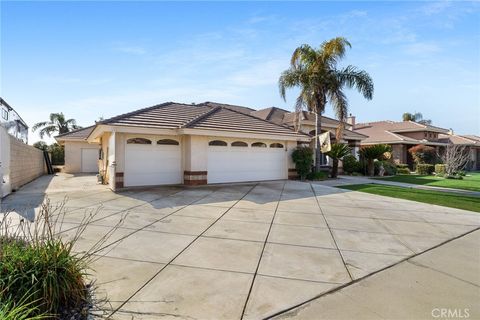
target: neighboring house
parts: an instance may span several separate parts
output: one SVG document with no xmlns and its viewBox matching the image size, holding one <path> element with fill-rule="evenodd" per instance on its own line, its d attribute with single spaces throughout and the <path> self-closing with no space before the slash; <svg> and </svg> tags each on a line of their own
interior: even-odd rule
<svg viewBox="0 0 480 320">
<path fill-rule="evenodd" d="M 462 146 L 466 147 L 470 155 L 470 160 L 466 168 L 468 170 L 480 170 L 480 137 L 473 135 L 456 135 L 451 131 L 447 134 L 439 134 L 439 140 L 447 144 L 453 144 Z"/>
<path fill-rule="evenodd" d="M 477 136 L 461 136 L 453 134 L 451 130 L 411 121 L 406 121 L 398 122 L 386 120 L 382 121 L 355 124 L 353 128 L 355 132 L 368 136 L 369 137 L 361 141 L 361 145 L 365 146 L 379 144 L 387 144 L 392 146 L 392 152 L 393 158 L 396 163 L 404 163 L 408 164 L 410 168 L 413 168 L 413 158 L 407 150 L 416 145 L 425 145 L 435 147 L 438 152 L 449 144 L 457 144 L 464 145 L 470 148 L 471 155 L 471 163 L 468 168 L 478 168 L 479 162 L 478 150 L 480 142 L 473 137 Z"/>
<path fill-rule="evenodd" d="M 28 127 L 24 120 L 20 116 L 5 100 L 0 97 L 0 125 L 4 127 L 7 131 L 7 133 L 22 141 L 27 144 L 28 142 Z"/>
<path fill-rule="evenodd" d="M 98 167 L 99 153 L 100 149 L 99 144 L 89 144 L 86 139 L 95 127 L 96 126 L 90 126 L 88 127 L 79 129 L 63 134 L 57 135 L 55 138 L 59 144 L 64 146 L 65 158 L 64 172 L 69 173 L 98 173 Z"/>
<path fill-rule="evenodd" d="M 285 125 L 293 128 L 297 127 L 297 123 L 301 124 L 298 129 L 302 132 L 315 136 L 315 129 L 316 117 L 314 113 L 304 111 L 297 114 L 297 113 L 274 107 L 273 107 L 251 112 L 251 114 L 280 125 Z M 336 136 L 336 130 L 342 122 L 328 117 L 322 116 L 321 119 L 321 134 L 329 130 L 332 142 L 346 143 L 352 148 L 352 154 L 358 157 L 358 151 L 362 140 L 367 139 L 366 135 L 356 132 L 352 130 L 355 123 L 355 116 L 350 116 L 344 125 L 343 136 L 338 140 Z M 314 147 L 314 142 L 312 139 L 311 143 L 311 147 Z M 301 118 L 297 121 L 297 117 Z"/>
<path fill-rule="evenodd" d="M 255 110 L 250 108 L 210 102 L 198 104 L 186 104 L 167 102 L 97 122 L 87 139 L 88 143 L 101 145 L 99 170 L 112 189 L 137 186 L 179 184 L 194 185 L 204 184 L 285 179 L 295 174 L 295 167 L 291 159 L 291 152 L 296 148 L 297 143 L 310 142 L 311 138 L 308 134 L 296 132 L 288 126 L 274 123 L 251 114 Z"/>
</svg>

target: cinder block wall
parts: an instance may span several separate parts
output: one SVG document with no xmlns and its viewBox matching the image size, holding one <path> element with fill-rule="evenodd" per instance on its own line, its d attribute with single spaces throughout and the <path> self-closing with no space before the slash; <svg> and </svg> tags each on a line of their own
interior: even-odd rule
<svg viewBox="0 0 480 320">
<path fill-rule="evenodd" d="M 14 137 L 10 136 L 10 179 L 11 189 L 14 190 L 46 173 L 43 152 L 33 146 L 27 145 Z"/>
</svg>

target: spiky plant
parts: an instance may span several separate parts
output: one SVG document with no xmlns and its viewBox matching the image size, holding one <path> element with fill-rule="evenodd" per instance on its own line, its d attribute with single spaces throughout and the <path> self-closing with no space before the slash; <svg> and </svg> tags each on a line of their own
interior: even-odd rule
<svg viewBox="0 0 480 320">
<path fill-rule="evenodd" d="M 360 151 L 360 155 L 363 159 L 367 161 L 368 173 L 371 176 L 375 175 L 374 174 L 374 161 L 377 160 L 382 160 L 387 152 L 391 152 L 393 150 L 392 149 L 390 145 L 380 144 L 377 145 L 373 145 L 361 148 Z"/>
<path fill-rule="evenodd" d="M 318 49 L 305 44 L 295 49 L 291 58 L 290 67 L 282 73 L 279 79 L 280 96 L 286 101 L 286 88 L 300 88 L 300 93 L 296 101 L 296 111 L 300 112 L 305 108 L 309 111 L 317 114 L 316 125 L 316 132 L 321 134 L 321 117 L 328 102 L 332 106 L 340 123 L 337 133 L 339 138 L 348 113 L 348 102 L 344 90 L 346 88 L 355 88 L 368 100 L 372 100 L 374 89 L 373 81 L 367 72 L 350 65 L 344 68 L 339 68 L 338 63 L 345 55 L 346 49 L 352 46 L 344 37 L 338 37 L 322 43 Z M 320 150 L 320 142 L 317 138 L 315 150 L 316 157 L 315 166 L 317 173 L 323 163 Z"/>
<path fill-rule="evenodd" d="M 347 155 L 351 154 L 351 150 L 349 146 L 345 144 L 335 143 L 331 145 L 331 149 L 330 151 L 326 153 L 326 155 L 333 159 L 333 163 L 332 167 L 331 176 L 332 178 L 336 178 L 338 174 L 338 169 L 339 159 L 341 159 Z"/>
</svg>

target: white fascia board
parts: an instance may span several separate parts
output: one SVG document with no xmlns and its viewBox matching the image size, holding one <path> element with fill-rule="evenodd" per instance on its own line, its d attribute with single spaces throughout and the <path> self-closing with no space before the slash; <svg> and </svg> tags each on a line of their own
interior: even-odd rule
<svg viewBox="0 0 480 320">
<path fill-rule="evenodd" d="M 295 136 L 276 134 L 268 135 L 270 134 L 262 134 L 256 133 L 228 131 L 218 130 L 192 129 L 190 128 L 178 129 L 179 134 L 197 135 L 206 136 L 233 137 L 231 138 L 260 139 L 274 140 L 287 141 L 304 141 L 308 142 L 312 139 L 310 137 L 302 135 Z"/>
</svg>

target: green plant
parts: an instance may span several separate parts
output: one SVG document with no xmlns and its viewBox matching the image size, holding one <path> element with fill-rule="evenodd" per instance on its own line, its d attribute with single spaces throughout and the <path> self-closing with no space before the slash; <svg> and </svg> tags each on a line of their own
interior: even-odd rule
<svg viewBox="0 0 480 320">
<path fill-rule="evenodd" d="M 397 168 L 397 174 L 405 175 L 409 175 L 410 173 L 410 169 L 406 168 Z"/>
<path fill-rule="evenodd" d="M 430 164 L 417 164 L 416 168 L 416 172 L 421 175 L 431 175 L 434 171 L 434 165 Z"/>
<path fill-rule="evenodd" d="M 64 160 L 64 146 L 54 143 L 48 147 L 48 152 L 52 153 L 51 154 L 52 160 L 52 164 L 55 165 L 62 165 L 65 163 Z"/>
<path fill-rule="evenodd" d="M 331 174 L 332 178 L 336 178 L 338 174 L 338 167 L 339 159 L 351 154 L 351 150 L 349 146 L 345 144 L 341 144 L 335 143 L 331 145 L 331 149 L 330 151 L 326 153 L 326 155 L 333 159 L 332 169 L 332 173 Z"/>
<path fill-rule="evenodd" d="M 443 164 L 436 164 L 434 167 L 435 173 L 438 175 L 444 175 L 445 173 L 445 165 Z"/>
<path fill-rule="evenodd" d="M 31 295 L 28 291 L 20 300 L 15 300 L 10 297 L 4 297 L 4 293 L 0 292 L 0 297 L 3 297 L 0 303 L 0 319 L 5 320 L 36 320 L 47 319 L 51 317 L 46 314 L 39 314 L 39 310 L 36 305 L 40 302 L 31 299 Z"/>
<path fill-rule="evenodd" d="M 348 174 L 352 174 L 355 172 L 360 172 L 362 168 L 360 163 L 356 158 L 356 157 L 350 154 L 343 157 L 342 161 L 343 163 L 343 171 Z"/>
<path fill-rule="evenodd" d="M 77 126 L 75 119 L 66 119 L 63 113 L 51 113 L 49 117 L 49 121 L 40 122 L 33 125 L 32 130 L 33 131 L 40 129 L 39 134 L 41 139 L 46 135 L 50 137 L 55 131 L 61 134 L 67 133 L 73 130 L 81 128 L 80 126 Z"/>
<path fill-rule="evenodd" d="M 363 176 L 363 174 L 359 172 L 354 172 L 353 171 L 352 176 Z"/>
<path fill-rule="evenodd" d="M 361 157 L 367 161 L 368 173 L 371 176 L 373 176 L 375 167 L 374 166 L 374 161 L 377 160 L 382 160 L 387 152 L 391 152 L 391 146 L 383 144 L 379 144 L 377 145 L 373 145 L 361 148 L 360 153 Z"/>
<path fill-rule="evenodd" d="M 33 144 L 34 147 L 39 149 L 43 151 L 47 151 L 48 149 L 48 145 L 43 141 L 39 141 Z"/>
<path fill-rule="evenodd" d="M 348 102 L 344 88 L 350 89 L 354 88 L 370 101 L 373 97 L 374 87 L 372 79 L 367 72 L 350 65 L 344 68 L 338 66 L 339 61 L 345 56 L 346 50 L 352 46 L 344 37 L 337 37 L 322 43 L 318 49 L 305 44 L 295 49 L 290 60 L 290 68 L 281 73 L 279 80 L 280 95 L 285 101 L 287 88 L 299 88 L 299 95 L 296 100 L 296 111 L 302 112 L 304 108 L 319 115 L 316 119 L 316 132 L 321 133 L 321 116 L 327 104 L 331 105 L 340 121 L 337 137 L 341 137 L 340 132 L 347 117 L 348 111 Z M 320 154 L 320 143 L 318 138 L 315 148 L 316 159 L 315 170 L 320 172 L 323 158 Z"/>
<path fill-rule="evenodd" d="M 399 168 L 408 168 L 408 164 L 397 164 L 396 167 Z"/>
<path fill-rule="evenodd" d="M 382 165 L 385 171 L 383 175 L 392 176 L 397 174 L 397 168 L 395 164 L 394 164 L 389 161 L 379 161 L 375 162 L 375 172 L 376 176 L 379 172 L 380 168 Z"/>
<path fill-rule="evenodd" d="M 292 159 L 295 164 L 296 171 L 299 176 L 301 180 L 304 180 L 309 172 L 311 171 L 311 167 L 313 162 L 313 152 L 311 148 L 307 147 L 297 147 L 292 153 Z"/>
<path fill-rule="evenodd" d="M 444 177 L 447 179 L 463 180 L 463 176 L 461 175 L 450 175 L 446 174 Z"/>
<path fill-rule="evenodd" d="M 417 145 L 408 149 L 408 151 L 412 156 L 416 164 L 435 164 L 438 160 L 436 149 L 433 147 L 422 145 Z"/>
<path fill-rule="evenodd" d="M 311 172 L 308 174 L 307 175 L 307 179 L 310 180 L 314 181 L 317 180 L 324 180 L 328 179 L 328 175 L 326 172 L 322 171 L 318 172 Z"/>
</svg>

